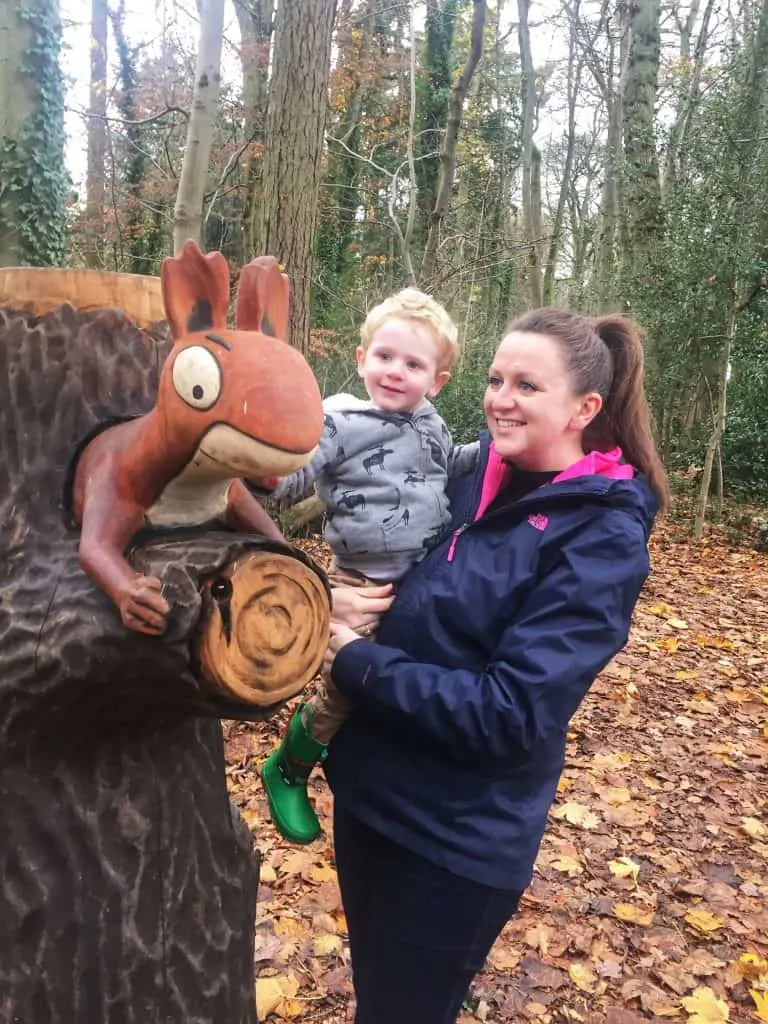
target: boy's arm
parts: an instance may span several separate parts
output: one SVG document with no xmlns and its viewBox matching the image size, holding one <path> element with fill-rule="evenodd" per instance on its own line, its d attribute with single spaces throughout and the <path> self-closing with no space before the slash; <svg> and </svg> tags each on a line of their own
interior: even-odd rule
<svg viewBox="0 0 768 1024">
<path fill-rule="evenodd" d="M 269 499 L 281 500 L 295 503 L 307 494 L 319 476 L 335 462 L 339 448 L 340 434 L 334 417 L 326 412 L 325 419 L 325 426 L 316 453 L 308 464 L 294 473 L 282 478 L 276 488 L 268 494 Z"/>
<path fill-rule="evenodd" d="M 471 443 L 463 445 L 454 445 L 449 452 L 448 459 L 448 474 L 449 478 L 458 477 L 474 471 L 478 463 L 480 447 L 479 440 Z"/>
</svg>

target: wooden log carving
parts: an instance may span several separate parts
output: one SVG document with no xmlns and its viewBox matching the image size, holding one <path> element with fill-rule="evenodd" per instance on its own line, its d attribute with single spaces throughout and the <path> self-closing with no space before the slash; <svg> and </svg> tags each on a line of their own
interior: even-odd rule
<svg viewBox="0 0 768 1024">
<path fill-rule="evenodd" d="M 143 331 L 117 310 L 82 312 L 66 305 L 42 316 L 0 309 L 0 807 L 0 1021 L 60 1024 L 252 1024 L 255 1020 L 253 992 L 253 934 L 258 863 L 247 829 L 227 798 L 219 714 L 235 712 L 234 702 L 212 700 L 204 687 L 194 649 L 206 582 L 232 571 L 252 554 L 286 557 L 285 547 L 261 537 L 205 527 L 138 537 L 128 557 L 136 570 L 159 578 L 172 608 L 162 638 L 126 631 L 110 598 L 85 575 L 78 560 L 79 533 L 68 516 L 65 497 L 76 452 L 101 424 L 143 414 L 153 407 L 161 368 L 172 342 L 161 325 Z M 275 708 L 264 703 L 244 712 L 244 717 L 264 717 Z M 321 577 L 305 558 L 298 565 L 324 588 Z"/>
<path fill-rule="evenodd" d="M 330 614 L 322 581 L 295 559 L 278 552 L 248 552 L 225 570 L 208 579 L 204 589 L 205 611 L 197 649 L 204 677 L 225 695 L 253 705 L 268 705 L 293 696 L 315 675 L 326 649 Z"/>
</svg>

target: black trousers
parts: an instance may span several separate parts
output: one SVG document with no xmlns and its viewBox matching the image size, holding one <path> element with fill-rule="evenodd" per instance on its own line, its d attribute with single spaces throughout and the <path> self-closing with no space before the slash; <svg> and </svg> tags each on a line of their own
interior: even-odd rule
<svg viewBox="0 0 768 1024">
<path fill-rule="evenodd" d="M 334 818 L 335 855 L 343 903 L 348 924 L 357 1007 L 356 1024 L 454 1024 L 472 978 L 483 966 L 487 953 L 508 919 L 516 912 L 521 892 L 489 888 L 453 874 L 394 843 L 345 813 L 337 811 Z"/>
</svg>

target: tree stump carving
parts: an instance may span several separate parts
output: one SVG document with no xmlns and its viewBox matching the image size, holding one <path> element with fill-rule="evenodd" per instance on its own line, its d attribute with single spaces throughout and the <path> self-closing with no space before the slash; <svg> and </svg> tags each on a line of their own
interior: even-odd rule
<svg viewBox="0 0 768 1024">
<path fill-rule="evenodd" d="M 171 343 L 162 324 L 141 330 L 118 310 L 81 312 L 67 305 L 40 316 L 0 309 L 0 807 L 0 1020 L 32 1024 L 188 1024 L 252 1024 L 255 1020 L 253 989 L 253 935 L 258 864 L 248 830 L 227 798 L 219 716 L 265 717 L 275 709 L 274 701 L 244 707 L 210 696 L 197 661 L 195 629 L 213 582 L 254 557 L 295 560 L 322 591 L 327 584 L 308 560 L 265 538 L 205 528 L 138 537 L 129 557 L 136 568 L 160 577 L 173 610 L 162 638 L 127 632 L 108 597 L 84 575 L 78 560 L 78 534 L 67 514 L 65 491 L 76 449 L 103 422 L 140 415 L 152 408 L 160 370 Z"/>
</svg>

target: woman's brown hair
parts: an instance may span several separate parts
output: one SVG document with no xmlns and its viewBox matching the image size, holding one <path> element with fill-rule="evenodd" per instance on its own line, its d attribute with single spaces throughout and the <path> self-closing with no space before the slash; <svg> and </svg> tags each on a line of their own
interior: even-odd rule
<svg viewBox="0 0 768 1024">
<path fill-rule="evenodd" d="M 555 308 L 541 308 L 525 314 L 511 322 L 505 333 L 515 331 L 548 336 L 556 342 L 562 351 L 575 394 L 581 395 L 596 391 L 604 401 L 601 411 L 585 432 L 584 442 L 588 450 L 606 450 L 618 445 L 629 463 L 645 474 L 664 511 L 668 507 L 670 494 L 667 477 L 652 434 L 650 414 L 643 383 L 644 358 L 642 334 L 637 323 L 630 317 L 617 314 L 591 318 Z"/>
</svg>

